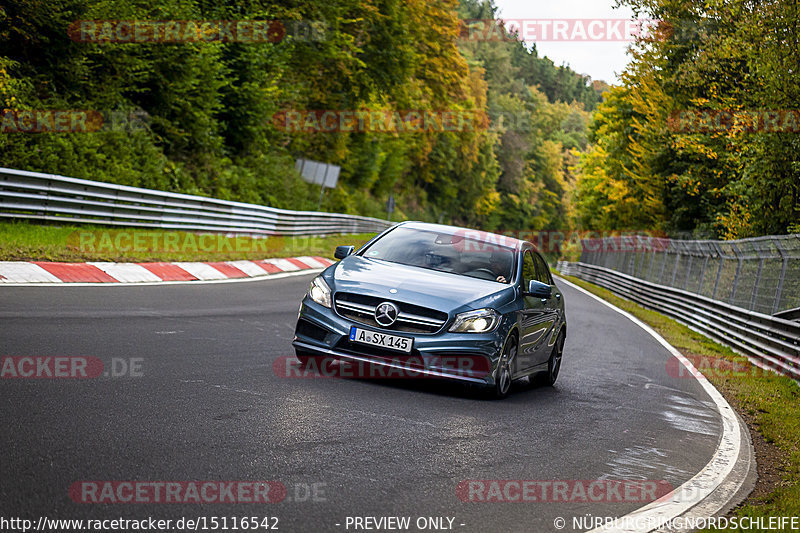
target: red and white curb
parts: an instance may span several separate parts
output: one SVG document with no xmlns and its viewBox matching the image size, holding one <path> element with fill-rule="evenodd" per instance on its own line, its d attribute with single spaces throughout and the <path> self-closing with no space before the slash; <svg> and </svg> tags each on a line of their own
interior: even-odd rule
<svg viewBox="0 0 800 533">
<path fill-rule="evenodd" d="M 256 278 L 278 274 L 321 269 L 331 265 L 334 261 L 321 257 L 298 257 L 255 261 L 189 262 L 120 263 L 108 262 L 69 263 L 59 262 L 0 262 L 0 284 L 107 283 L 152 283 L 171 282 L 216 281 Z"/>
</svg>

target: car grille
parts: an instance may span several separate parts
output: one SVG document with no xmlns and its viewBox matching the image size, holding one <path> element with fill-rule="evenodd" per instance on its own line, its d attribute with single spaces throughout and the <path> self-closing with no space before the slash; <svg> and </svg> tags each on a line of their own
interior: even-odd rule
<svg viewBox="0 0 800 533">
<path fill-rule="evenodd" d="M 393 300 L 351 293 L 340 293 L 335 294 L 334 298 L 336 311 L 340 316 L 368 326 L 400 332 L 417 333 L 435 333 L 443 327 L 448 318 L 447 313 Z M 387 328 L 379 325 L 375 320 L 375 308 L 382 302 L 392 302 L 400 309 L 396 322 Z"/>
</svg>

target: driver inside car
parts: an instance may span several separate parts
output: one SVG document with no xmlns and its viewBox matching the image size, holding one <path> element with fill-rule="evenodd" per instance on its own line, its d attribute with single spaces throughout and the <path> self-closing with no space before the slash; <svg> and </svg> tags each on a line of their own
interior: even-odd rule
<svg viewBox="0 0 800 533">
<path fill-rule="evenodd" d="M 490 263 L 490 269 L 495 274 L 497 282 L 504 283 L 508 283 L 507 278 L 510 274 L 511 266 L 511 254 L 500 251 L 494 251 L 491 256 Z"/>
</svg>

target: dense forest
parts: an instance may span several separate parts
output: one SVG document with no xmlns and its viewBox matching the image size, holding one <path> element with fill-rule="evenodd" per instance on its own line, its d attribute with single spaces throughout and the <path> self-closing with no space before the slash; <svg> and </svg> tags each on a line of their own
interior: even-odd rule
<svg viewBox="0 0 800 533">
<path fill-rule="evenodd" d="M 501 39 L 469 39 L 465 27 L 471 20 L 494 19 L 496 10 L 489 0 L 367 0 L 214 2 L 207 0 L 166 0 L 157 4 L 111 0 L 13 0 L 0 6 L 0 153 L 2 166 L 298 209 L 317 209 L 320 188 L 304 183 L 294 168 L 295 159 L 308 158 L 342 166 L 338 187 L 325 193 L 321 209 L 383 217 L 388 196 L 396 197 L 395 219 L 410 218 L 472 225 L 491 230 L 564 230 L 659 231 L 671 235 L 730 238 L 800 230 L 800 142 L 796 131 L 763 131 L 758 128 L 674 128 L 675 117 L 688 110 L 734 113 L 751 110 L 797 110 L 800 99 L 800 49 L 797 42 L 800 11 L 797 1 L 710 0 L 702 5 L 688 0 L 624 0 L 642 17 L 662 21 L 634 45 L 621 84 L 612 88 L 539 55 L 534 44 L 517 41 L 500 26 Z M 412 113 L 472 117 L 459 127 L 319 129 L 316 119 L 326 111 L 388 117 Z M 160 21 L 192 21 L 182 39 L 156 38 L 127 42 L 99 32 L 85 34 L 81 20 L 101 28 L 100 21 Z M 16 121 L 25 111 L 84 110 L 102 118 L 93 132 L 24 132 Z M 203 21 L 269 21 L 261 39 L 203 39 Z M 305 116 L 304 128 L 286 128 L 287 112 Z"/>
<path fill-rule="evenodd" d="M 590 126 L 591 149 L 581 158 L 575 208 L 578 227 L 635 230 L 658 229 L 672 236 L 738 238 L 800 231 L 800 27 L 800 4 L 795 0 L 708 0 L 702 3 L 685 0 L 624 0 L 640 17 L 660 20 L 658 28 L 633 47 L 632 60 L 622 77 L 622 83 L 607 93 Z"/>
<path fill-rule="evenodd" d="M 7 114 L 0 145 L 3 166 L 258 203 L 285 208 L 316 209 L 320 190 L 303 182 L 293 167 L 297 157 L 341 165 L 339 186 L 325 194 L 321 209 L 385 217 L 384 205 L 391 193 L 396 199 L 395 219 L 413 218 L 509 229 L 568 227 L 577 151 L 587 149 L 586 126 L 602 92 L 587 78 L 553 62 L 512 37 L 492 43 L 462 38 L 465 19 L 493 19 L 494 7 L 477 1 L 376 0 L 214 2 L 202 0 L 169 0 L 155 4 L 117 0 L 15 0 L 0 8 L 0 100 L 6 110 L 93 110 L 105 118 L 100 130 L 90 133 L 14 133 L 13 116 Z M 169 42 L 118 42 L 96 32 L 81 40 L 81 21 L 122 21 L 212 21 L 263 20 L 279 22 L 281 32 L 256 42 L 205 41 L 201 38 Z M 362 128 L 325 131 L 286 128 L 276 116 L 295 111 L 452 112 L 485 118 L 462 127 L 380 131 Z"/>
</svg>

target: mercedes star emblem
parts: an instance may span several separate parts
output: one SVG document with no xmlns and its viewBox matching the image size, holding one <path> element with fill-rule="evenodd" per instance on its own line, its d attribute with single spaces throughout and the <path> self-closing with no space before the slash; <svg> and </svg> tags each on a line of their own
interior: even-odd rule
<svg viewBox="0 0 800 533">
<path fill-rule="evenodd" d="M 376 307 L 375 312 L 375 319 L 378 324 L 385 327 L 391 326 L 396 321 L 399 311 L 395 304 L 388 302 L 383 302 Z"/>
</svg>

